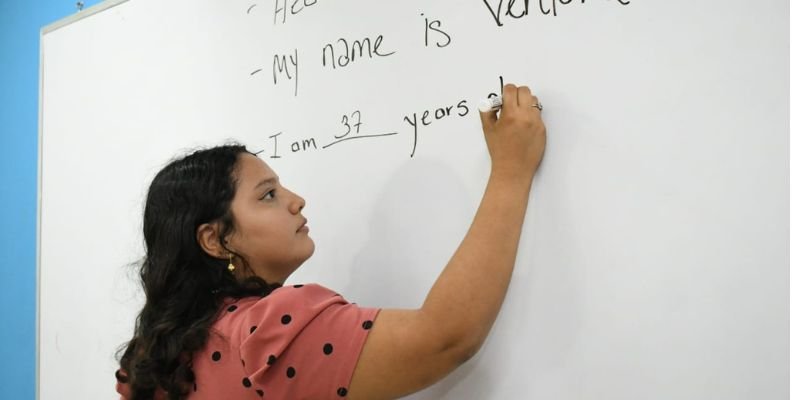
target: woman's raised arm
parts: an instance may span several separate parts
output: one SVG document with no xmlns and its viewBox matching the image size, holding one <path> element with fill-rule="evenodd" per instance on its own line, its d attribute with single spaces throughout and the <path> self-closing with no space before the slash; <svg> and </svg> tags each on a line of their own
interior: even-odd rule
<svg viewBox="0 0 800 400">
<path fill-rule="evenodd" d="M 492 162 L 491 173 L 481 202 L 472 224 L 459 247 L 431 289 L 422 307 L 415 310 L 383 309 L 376 319 L 362 351 L 350 386 L 348 399 L 392 399 L 418 391 L 438 381 L 475 354 L 484 342 L 495 320 L 505 296 L 513 269 L 533 178 L 543 157 L 547 134 L 539 109 L 534 106 L 539 103 L 527 87 L 504 86 L 502 111 L 498 120 L 496 112 L 481 113 L 484 134 Z"/>
</svg>

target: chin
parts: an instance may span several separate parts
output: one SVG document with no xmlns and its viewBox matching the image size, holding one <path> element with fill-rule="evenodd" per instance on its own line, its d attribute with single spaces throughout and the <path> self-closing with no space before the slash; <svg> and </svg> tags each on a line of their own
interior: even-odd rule
<svg viewBox="0 0 800 400">
<path fill-rule="evenodd" d="M 315 249 L 315 244 L 313 240 L 309 239 L 310 243 L 310 249 L 307 256 L 306 255 L 306 260 L 311 257 L 314 253 Z"/>
<path fill-rule="evenodd" d="M 310 258 L 314 253 L 315 249 L 315 245 L 314 241 L 310 238 L 308 239 L 309 244 L 304 255 L 303 255 L 301 260 L 301 264 Z"/>
</svg>

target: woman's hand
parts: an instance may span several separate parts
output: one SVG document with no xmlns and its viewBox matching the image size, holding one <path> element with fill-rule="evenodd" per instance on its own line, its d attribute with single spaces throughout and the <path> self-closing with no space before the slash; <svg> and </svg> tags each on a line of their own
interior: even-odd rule
<svg viewBox="0 0 800 400">
<path fill-rule="evenodd" d="M 499 117 L 497 109 L 480 113 L 485 138 L 492 162 L 492 173 L 501 175 L 505 177 L 523 177 L 532 179 L 536 172 L 542 160 L 546 144 L 546 129 L 541 117 L 541 111 L 536 107 L 538 99 L 526 85 L 518 87 L 512 84 L 505 84 L 503 92 L 503 102 Z"/>
</svg>

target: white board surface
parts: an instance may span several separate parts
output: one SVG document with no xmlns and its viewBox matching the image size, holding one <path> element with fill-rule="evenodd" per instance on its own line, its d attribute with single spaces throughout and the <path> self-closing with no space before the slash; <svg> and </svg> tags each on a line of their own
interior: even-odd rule
<svg viewBox="0 0 800 400">
<path fill-rule="evenodd" d="M 286 185 L 303 196 L 316 252 L 288 282 L 318 282 L 367 307 L 417 307 L 464 236 L 483 193 L 490 166 L 477 115 L 477 100 L 500 90 L 500 80 L 529 85 L 542 102 L 549 137 L 544 160 L 535 178 L 513 280 L 500 316 L 481 352 L 452 375 L 411 399 L 787 399 L 789 390 L 788 1 L 706 0 L 634 0 L 532 1 L 524 15 L 525 2 L 487 1 L 287 1 L 285 18 L 272 1 L 134 0 L 103 4 L 42 32 L 40 173 L 38 398 L 114 398 L 114 349 L 129 338 L 142 298 L 130 265 L 142 256 L 141 220 L 145 190 L 154 174 L 172 157 L 194 147 L 240 140 L 270 164 Z M 342 38 L 350 44 L 369 38 L 371 51 L 345 60 Z M 345 117 L 354 139 L 331 144 L 347 131 Z M 275 56 L 287 62 L 285 70 L 276 69 Z"/>
</svg>

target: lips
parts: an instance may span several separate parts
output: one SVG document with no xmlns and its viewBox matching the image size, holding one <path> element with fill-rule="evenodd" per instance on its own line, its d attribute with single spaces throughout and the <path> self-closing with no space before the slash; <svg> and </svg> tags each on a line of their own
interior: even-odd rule
<svg viewBox="0 0 800 400">
<path fill-rule="evenodd" d="M 305 218 L 304 217 L 303 222 L 299 228 L 296 230 L 298 231 L 302 229 L 302 228 L 306 226 L 307 222 L 307 219 Z"/>
</svg>

